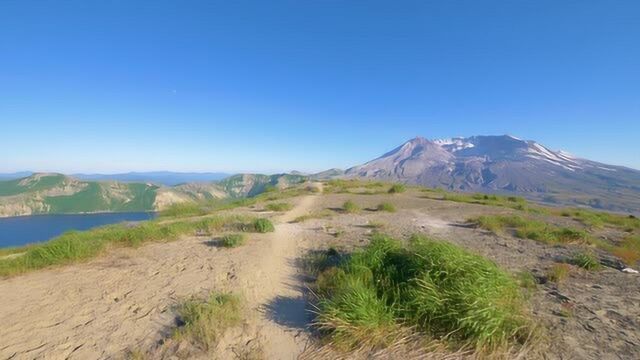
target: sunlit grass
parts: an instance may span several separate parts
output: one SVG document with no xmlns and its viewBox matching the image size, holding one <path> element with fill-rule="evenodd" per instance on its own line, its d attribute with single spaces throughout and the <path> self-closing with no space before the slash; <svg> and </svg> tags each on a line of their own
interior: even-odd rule
<svg viewBox="0 0 640 360">
<path fill-rule="evenodd" d="M 106 226 L 82 232 L 74 231 L 65 233 L 47 242 L 22 248 L 24 254 L 11 258 L 0 259 L 0 276 L 12 275 L 55 265 L 59 265 L 83 261 L 96 257 L 111 247 L 137 247 L 147 242 L 156 241 L 170 241 L 175 240 L 184 235 L 193 235 L 204 232 L 220 231 L 224 229 L 233 230 L 262 232 L 269 229 L 269 224 L 273 225 L 266 219 L 258 219 L 240 216 L 214 216 L 194 221 L 184 220 L 169 222 L 163 222 L 159 220 L 149 221 L 132 226 L 120 224 Z M 13 252 L 20 252 L 19 248 L 15 248 Z"/>
<path fill-rule="evenodd" d="M 531 323 L 526 312 L 523 298 L 516 282 L 513 277 L 500 269 L 492 262 L 480 256 L 472 254 L 452 244 L 433 240 L 420 236 L 414 236 L 407 247 L 384 235 L 375 235 L 370 244 L 363 250 L 354 253 L 319 273 L 315 290 L 319 296 L 317 326 L 336 347 L 347 349 L 358 347 L 363 343 L 373 343 L 373 346 L 384 347 L 390 334 L 402 327 L 411 327 L 428 336 L 449 341 L 460 346 L 471 346 L 479 351 L 490 351 L 524 343 L 531 330 Z M 315 268 L 324 268 L 331 257 L 326 254 Z"/>
<path fill-rule="evenodd" d="M 180 304 L 178 311 L 179 317 L 183 325 L 175 330 L 173 337 L 178 340 L 184 340 L 200 347 L 206 351 L 213 349 L 225 332 L 230 328 L 239 325 L 242 320 L 242 303 L 240 299 L 237 295 L 229 294 L 222 294 L 213 292 L 205 299 L 192 298 Z"/>
</svg>

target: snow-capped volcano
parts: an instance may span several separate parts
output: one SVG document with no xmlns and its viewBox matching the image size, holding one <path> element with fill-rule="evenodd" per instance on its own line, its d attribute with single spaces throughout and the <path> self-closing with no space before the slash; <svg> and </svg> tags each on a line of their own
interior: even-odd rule
<svg viewBox="0 0 640 360">
<path fill-rule="evenodd" d="M 624 211 L 640 209 L 640 171 L 581 159 L 562 151 L 554 151 L 534 141 L 505 136 L 476 136 L 465 138 L 460 137 L 448 139 L 431 140 L 421 137 L 416 137 L 378 158 L 362 165 L 349 168 L 344 175 L 350 177 L 363 177 L 440 187 L 452 190 L 501 192 L 523 194 L 531 198 L 553 202 L 579 204 Z"/>
</svg>

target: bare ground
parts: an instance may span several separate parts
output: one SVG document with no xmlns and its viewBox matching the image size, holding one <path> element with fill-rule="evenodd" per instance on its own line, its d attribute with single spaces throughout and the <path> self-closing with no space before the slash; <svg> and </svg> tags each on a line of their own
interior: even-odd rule
<svg viewBox="0 0 640 360">
<path fill-rule="evenodd" d="M 138 249 L 117 249 L 105 256 L 87 263 L 40 271 L 0 281 L 0 358 L 25 359 L 53 358 L 102 359 L 123 358 L 129 350 L 138 350 L 153 358 L 170 357 L 159 344 L 168 338 L 176 325 L 175 305 L 191 295 L 203 295 L 212 290 L 237 292 L 242 295 L 247 305 L 246 323 L 224 336 L 214 353 L 220 359 L 232 358 L 245 348 L 259 345 L 267 359 L 294 359 L 316 340 L 308 328 L 310 315 L 296 261 L 305 251 L 332 246 L 349 251 L 366 243 L 373 226 L 400 238 L 419 231 L 450 241 L 490 258 L 509 271 L 527 270 L 541 277 L 558 260 L 571 255 L 573 247 L 555 247 L 507 236 L 498 236 L 466 226 L 465 219 L 476 215 L 509 211 L 503 209 L 433 200 L 421 198 L 419 193 L 409 192 L 401 195 L 314 195 L 289 200 L 297 206 L 286 214 L 274 217 L 276 232 L 267 234 L 252 234 L 247 244 L 239 248 L 223 249 L 216 247 L 216 237 L 189 237 L 175 242 L 150 244 Z M 546 330 L 543 350 L 531 357 L 554 359 L 640 359 L 640 276 L 607 268 L 599 272 L 576 271 L 561 285 L 542 283 L 530 298 L 533 315 Z M 328 219 L 315 219 L 300 223 L 290 223 L 297 216 L 325 209 L 334 209 L 335 215 Z M 336 211 L 346 199 L 352 199 L 366 209 L 358 214 L 346 214 Z M 399 212 L 389 213 L 370 210 L 383 201 L 391 201 Z M 178 349 L 188 357 L 209 357 L 192 349 Z"/>
</svg>

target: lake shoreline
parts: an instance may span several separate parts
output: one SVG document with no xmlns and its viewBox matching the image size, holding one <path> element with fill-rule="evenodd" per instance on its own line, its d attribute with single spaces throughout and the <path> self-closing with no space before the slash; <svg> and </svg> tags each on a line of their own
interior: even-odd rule
<svg viewBox="0 0 640 360">
<path fill-rule="evenodd" d="M 151 220 L 157 217 L 158 212 L 146 212 L 104 212 L 88 213 L 66 214 L 42 214 L 7 217 L 0 218 L 0 249 L 19 247 L 46 242 L 68 231 L 84 231 L 103 226 L 127 222 L 137 222 Z"/>
</svg>

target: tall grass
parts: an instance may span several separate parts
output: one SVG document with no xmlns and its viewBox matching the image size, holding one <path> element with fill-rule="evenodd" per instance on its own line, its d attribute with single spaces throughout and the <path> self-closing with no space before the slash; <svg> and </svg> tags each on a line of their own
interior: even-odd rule
<svg viewBox="0 0 640 360">
<path fill-rule="evenodd" d="M 316 290 L 319 297 L 317 325 L 337 347 L 349 349 L 368 342 L 374 347 L 385 347 L 390 334 L 408 326 L 432 337 L 447 340 L 461 347 L 470 346 L 480 351 L 490 351 L 522 343 L 527 339 L 531 328 L 518 285 L 512 277 L 485 258 L 470 253 L 452 244 L 433 240 L 420 236 L 411 237 L 408 247 L 398 241 L 382 235 L 375 235 L 370 244 L 363 250 L 353 254 L 339 265 L 325 270 L 318 276 Z"/>
<path fill-rule="evenodd" d="M 190 299 L 181 304 L 178 310 L 180 320 L 185 324 L 174 331 L 174 338 L 178 340 L 185 340 L 200 347 L 206 351 L 213 349 L 227 329 L 239 325 L 242 320 L 242 306 L 240 298 L 235 295 L 226 293 L 222 294 L 212 292 L 207 299 L 202 300 L 195 298 Z"/>
<path fill-rule="evenodd" d="M 22 255 L 6 259 L 0 259 L 0 276 L 13 275 L 54 265 L 59 265 L 83 261 L 97 256 L 110 247 L 136 247 L 146 242 L 155 241 L 168 241 L 175 240 L 181 236 L 195 233 L 219 231 L 224 229 L 248 231 L 260 231 L 256 225 L 258 221 L 248 217 L 236 216 L 214 216 L 196 221 L 181 220 L 168 223 L 158 220 L 145 222 L 135 226 L 119 225 L 111 225 L 81 232 L 75 231 L 68 232 L 49 241 L 41 244 L 25 247 Z"/>
</svg>

